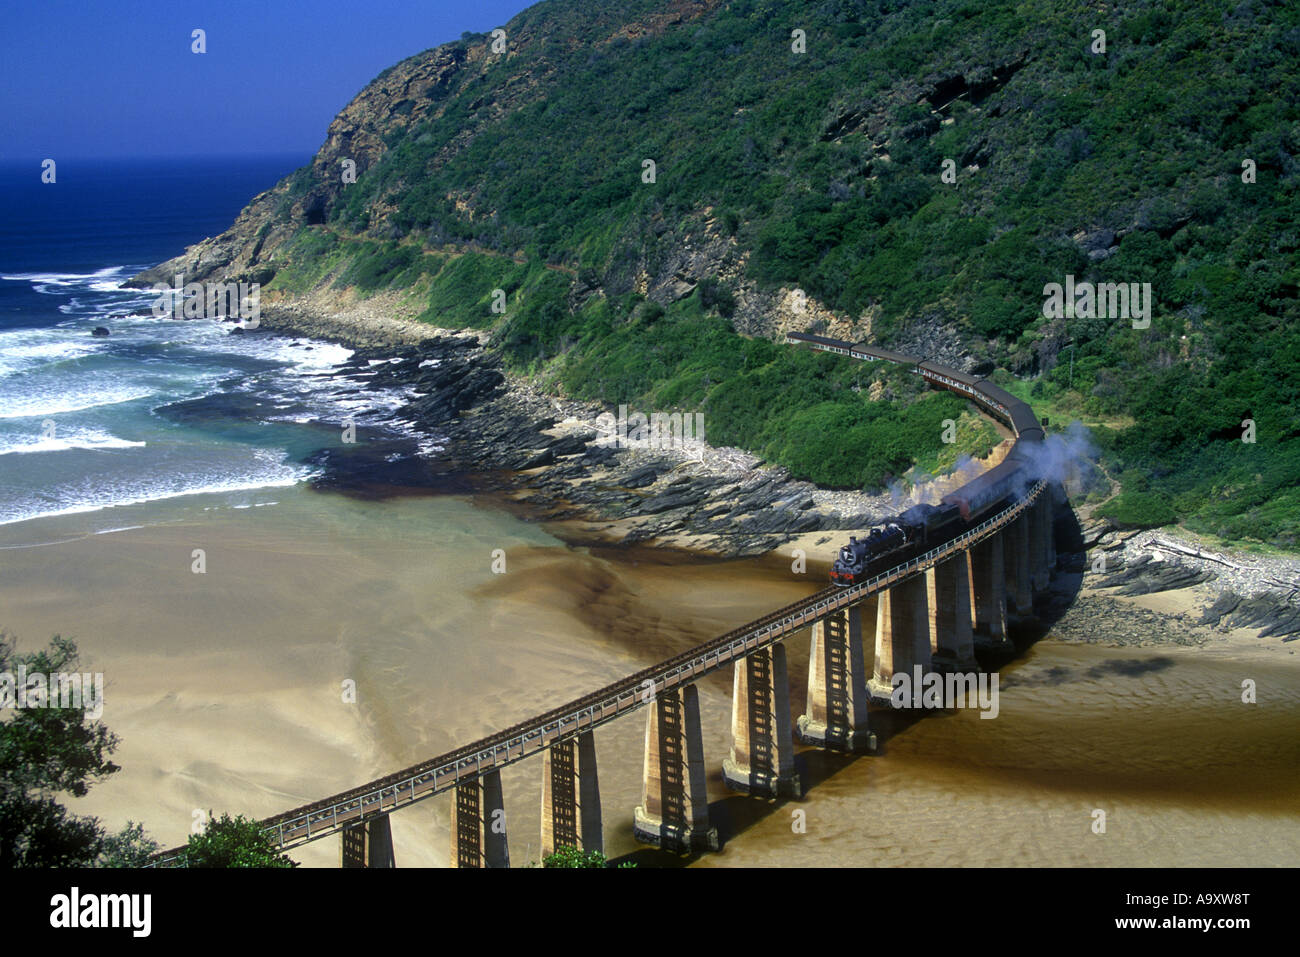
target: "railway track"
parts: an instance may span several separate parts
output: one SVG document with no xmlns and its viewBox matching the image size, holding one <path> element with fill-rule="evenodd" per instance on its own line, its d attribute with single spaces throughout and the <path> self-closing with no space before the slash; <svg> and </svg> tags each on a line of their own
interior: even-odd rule
<svg viewBox="0 0 1300 957">
<path fill-rule="evenodd" d="M 487 771 L 514 763 L 648 704 L 661 693 L 696 680 L 747 655 L 781 641 L 818 620 L 915 575 L 993 534 L 1015 519 L 1041 495 L 1045 486 L 1038 482 L 1024 498 L 952 540 L 849 589 L 831 586 L 577 699 L 447 753 L 259 822 L 282 850 L 297 847 L 448 790 Z M 156 857 L 153 866 L 184 866 L 184 848 L 175 848 Z"/>
<path fill-rule="evenodd" d="M 773 644 L 835 612 L 915 575 L 997 532 L 1032 504 L 1045 490 L 1043 482 L 1034 482 L 1021 497 L 968 531 L 867 581 L 845 588 L 831 586 L 586 695 L 449 752 L 347 790 L 262 820 L 259 824 L 282 850 L 300 846 L 441 793 L 483 773 L 523 759 L 653 702 L 656 695 L 694 681 L 749 654 Z M 862 359 L 906 363 L 934 384 L 971 398 L 1011 426 L 1018 436 L 1009 460 L 1022 440 L 1042 441 L 1043 432 L 1028 406 L 1003 391 L 962 373 L 885 350 L 802 334 L 789 334 L 786 341 L 807 343 L 813 347 Z M 185 866 L 184 847 L 157 854 L 150 866 Z M 962 488 L 977 486 L 998 469 L 1007 470 L 1007 462 Z"/>
</svg>

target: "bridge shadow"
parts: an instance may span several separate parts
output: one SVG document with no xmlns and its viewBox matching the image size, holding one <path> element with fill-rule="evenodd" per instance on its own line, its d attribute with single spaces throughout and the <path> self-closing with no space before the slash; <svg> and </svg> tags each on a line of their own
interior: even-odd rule
<svg viewBox="0 0 1300 957">
<path fill-rule="evenodd" d="M 1008 636 L 1015 647 L 1014 652 L 989 656 L 987 663 L 976 651 L 982 667 L 999 668 L 1011 661 L 1024 657 L 1034 644 L 1048 635 L 1074 603 L 1081 588 L 1087 565 L 1082 531 L 1072 508 L 1066 503 L 1058 507 L 1054 515 L 1053 528 L 1057 554 L 1057 560 L 1049 588 L 1034 598 L 1033 614 L 1009 617 Z"/>
<path fill-rule="evenodd" d="M 1082 533 L 1073 509 L 1066 502 L 1057 508 L 1053 523 L 1057 560 L 1049 587 L 1034 597 L 1032 613 L 1008 613 L 1007 626 L 1011 646 L 1000 652 L 976 646 L 976 658 L 982 671 L 996 671 L 1028 655 L 1035 643 L 1046 637 L 1074 603 L 1080 590 L 1087 565 Z M 887 757 L 891 741 L 905 734 L 921 721 L 950 716 L 953 711 L 896 710 L 872 706 L 868 717 L 877 742 L 875 752 L 855 754 L 809 747 L 794 755 L 794 763 L 805 794 L 859 761 Z M 721 847 L 770 816 L 801 804 L 802 800 L 784 797 L 773 800 L 735 793 L 709 803 L 710 822 L 717 828 Z M 684 867 L 713 852 L 702 850 L 679 854 L 647 847 L 613 859 L 611 863 L 633 863 L 642 867 Z M 790 668 L 791 706 L 803 705 L 795 700 L 795 689 L 803 687 L 803 677 Z M 720 771 L 710 772 L 710 784 L 721 781 Z"/>
</svg>

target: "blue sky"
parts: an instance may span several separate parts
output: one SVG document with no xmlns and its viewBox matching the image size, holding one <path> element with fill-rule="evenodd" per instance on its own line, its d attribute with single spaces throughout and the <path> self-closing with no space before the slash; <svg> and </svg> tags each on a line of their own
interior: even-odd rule
<svg viewBox="0 0 1300 957">
<path fill-rule="evenodd" d="M 93 0 L 49 0 L 35 3 L 6 3 L 0 11 L 0 161 L 38 161 L 43 158 L 286 154 L 310 155 L 321 145 L 331 118 L 372 78 L 401 59 L 459 37 L 463 31 L 489 32 L 532 4 L 533 0 L 215 0 L 131 0 L 117 5 Z M 207 53 L 191 53 L 191 31 L 205 29 Z"/>
</svg>

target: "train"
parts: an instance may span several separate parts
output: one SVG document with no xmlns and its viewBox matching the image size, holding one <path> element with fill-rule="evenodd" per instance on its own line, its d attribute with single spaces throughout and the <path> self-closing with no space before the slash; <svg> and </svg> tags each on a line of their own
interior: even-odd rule
<svg viewBox="0 0 1300 957">
<path fill-rule="evenodd" d="M 864 538 L 853 537 L 841 548 L 830 570 L 830 582 L 841 587 L 849 587 L 945 542 L 974 525 L 998 505 L 1022 496 L 1035 479 L 1034 458 L 1046 435 L 1029 405 L 987 380 L 922 359 L 864 343 L 856 343 L 805 333 L 787 332 L 786 343 L 802 345 L 863 361 L 886 361 L 906 367 L 933 387 L 950 390 L 975 402 L 1013 431 L 1016 440 L 1001 463 L 942 498 L 938 506 L 920 505 L 870 530 Z"/>
<path fill-rule="evenodd" d="M 851 536 L 848 544 L 841 547 L 830 571 L 830 583 L 844 587 L 856 584 L 950 539 L 968 527 L 969 522 L 964 518 L 958 505 L 942 503 L 938 506 L 923 504 L 914 506 L 888 522 L 872 528 L 862 539 Z"/>
</svg>

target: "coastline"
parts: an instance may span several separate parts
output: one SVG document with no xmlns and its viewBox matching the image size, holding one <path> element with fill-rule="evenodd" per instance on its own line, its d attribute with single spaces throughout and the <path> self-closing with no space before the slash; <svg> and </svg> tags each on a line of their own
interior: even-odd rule
<svg viewBox="0 0 1300 957">
<path fill-rule="evenodd" d="M 793 565 L 800 556 L 807 576 L 823 577 L 846 535 L 867 528 L 919 501 L 935 501 L 963 479 L 942 476 L 907 496 L 828 490 L 792 478 L 784 468 L 762 464 L 757 456 L 740 449 L 714 447 L 647 449 L 601 447 L 595 427 L 602 405 L 548 396 L 502 367 L 488 351 L 490 336 L 481 331 L 440 329 L 404 316 L 393 296 L 377 302 L 366 300 L 343 311 L 322 311 L 320 301 L 271 307 L 265 324 L 272 332 L 326 339 L 357 349 L 366 362 L 378 357 L 407 357 L 389 368 L 395 381 L 412 378 L 426 396 L 412 416 L 447 440 L 447 461 L 438 465 L 444 477 L 429 484 L 483 493 L 524 521 L 537 521 L 569 544 L 627 546 L 643 544 L 705 559 L 761 557 L 775 564 Z M 1288 608 L 1296 608 L 1291 635 L 1300 635 L 1300 556 L 1265 558 L 1231 550 L 1226 556 L 1195 557 L 1196 541 L 1176 529 L 1125 531 L 1091 518 L 1092 509 L 1069 507 L 1080 541 L 1060 543 L 1063 570 L 1103 552 L 1109 565 L 1104 573 L 1087 575 L 1081 591 L 1099 600 L 1141 594 L 1173 595 L 1152 606 L 1168 610 L 1165 623 L 1173 631 L 1188 627 L 1226 633 L 1247 619 L 1230 598 L 1259 598 L 1261 628 L 1288 622 Z M 385 467 L 368 460 L 363 463 L 332 462 L 349 478 L 325 481 L 335 487 L 381 480 Z M 420 363 L 434 355 L 450 368 L 420 383 Z M 1096 471 L 1078 470 L 1072 478 L 1078 500 L 1096 478 Z M 1007 449 L 1005 442 L 978 464 L 981 469 L 995 465 Z M 376 313 L 387 308 L 397 311 L 376 324 Z M 1290 596 L 1278 587 L 1293 582 Z M 1221 599 L 1226 610 L 1211 613 Z"/>
<path fill-rule="evenodd" d="M 448 749 L 695 644 L 820 586 L 826 571 L 818 559 L 840 544 L 833 530 L 774 534 L 781 544 L 738 561 L 696 547 L 685 521 L 680 535 L 638 539 L 634 533 L 665 513 L 601 517 L 570 490 L 647 467 L 639 450 L 625 450 L 630 463 L 573 470 L 566 454 L 530 471 L 479 473 L 475 505 L 448 492 L 443 475 L 420 474 L 413 489 L 394 482 L 373 496 L 275 490 L 278 508 L 184 513 L 197 502 L 149 503 L 138 508 L 175 519 L 29 551 L 0 553 L 22 576 L 8 575 L 0 596 L 27 647 L 57 630 L 81 638 L 92 665 L 112 674 L 105 720 L 123 739 L 122 772 L 76 806 L 115 825 L 140 816 L 166 845 L 182 842 L 195 808 L 269 815 Z M 1267 747 L 1298 711 L 1295 644 L 1188 627 L 1210 586 L 1125 597 L 1083 586 L 1065 548 L 1057 590 L 1069 606 L 1040 639 L 1003 666 L 1008 723 L 926 720 L 893 736 L 887 755 L 843 764 L 805 748 L 798 757 L 815 785 L 805 800 L 820 839 L 791 846 L 782 814 L 728 792 L 716 770 L 729 745 L 732 681 L 716 674 L 700 684 L 710 796 L 732 837 L 723 853 L 695 864 L 855 864 L 883 859 L 905 865 L 966 862 L 980 853 L 974 838 L 939 849 L 920 839 L 903 859 L 890 850 L 896 835 L 943 822 L 933 813 L 911 813 L 964 788 L 963 810 L 982 832 L 1001 832 L 1012 819 L 1048 813 L 1037 850 L 1010 839 L 1008 855 L 982 863 L 1117 862 L 1215 860 L 1228 849 L 1194 839 L 1202 828 L 1232 826 L 1271 863 L 1283 861 L 1267 838 L 1297 784 L 1294 773 L 1240 743 L 1260 732 Z M 448 436 L 449 471 L 473 466 L 475 450 L 486 446 L 500 462 L 516 461 L 577 430 L 588 408 L 502 386 L 457 421 L 434 410 L 440 402 L 477 399 L 493 368 L 467 371 L 483 355 L 480 342 L 424 335 L 361 349 L 354 368 L 401 381 L 422 376 L 428 426 Z M 1218 715 L 1207 746 L 1230 771 L 1246 761 L 1270 783 L 1272 798 L 1242 793 L 1242 806 L 1228 809 L 1205 788 L 1180 798 L 1160 779 L 1166 759 L 1138 721 L 1085 747 L 1078 738 L 1096 710 L 1141 716 L 1164 700 L 1172 728 L 1187 694 L 1220 696 L 1243 666 L 1272 668 L 1274 705 L 1263 732 L 1233 710 Z M 1123 800 L 1180 837 L 1181 849 L 1151 835 L 1110 856 L 1070 845 L 1070 813 L 1110 773 L 1147 781 Z M 598 736 L 610 856 L 642 854 L 624 821 L 639 800 L 644 724 L 631 719 Z M 449 815 L 445 800 L 394 820 L 401 864 L 444 865 Z M 505 775 L 513 861 L 536 859 L 536 768 L 520 767 Z M 789 641 L 791 709 L 805 704 L 807 634 Z M 649 485 L 620 492 L 651 501 L 678 480 L 669 461 Z M 323 841 L 296 854 L 310 866 L 336 866 L 336 844 Z M 338 683 L 359 675 L 363 709 L 340 709 Z M 211 578 L 189 575 L 190 548 L 208 549 Z M 510 574 L 492 577 L 487 556 L 498 545 L 510 556 Z M 371 464 L 410 476 L 388 447 Z M 756 503 L 773 500 L 761 477 L 746 476 Z M 792 571 L 789 549 L 808 546 L 804 573 Z M 367 363 L 412 349 L 400 363 Z M 1026 730 L 1040 751 L 1026 751 L 1018 736 Z M 1065 771 L 1079 776 L 1075 785 L 1052 783 Z M 1053 720 L 1032 718 L 1031 697 Z M 67 608 L 95 609 L 69 622 Z M 1115 751 L 1126 747 L 1134 756 L 1116 764 Z M 419 367 L 432 348 L 439 365 Z M 1176 698 L 1165 683 L 1179 675 Z M 972 759 L 986 776 L 970 777 Z"/>
</svg>

